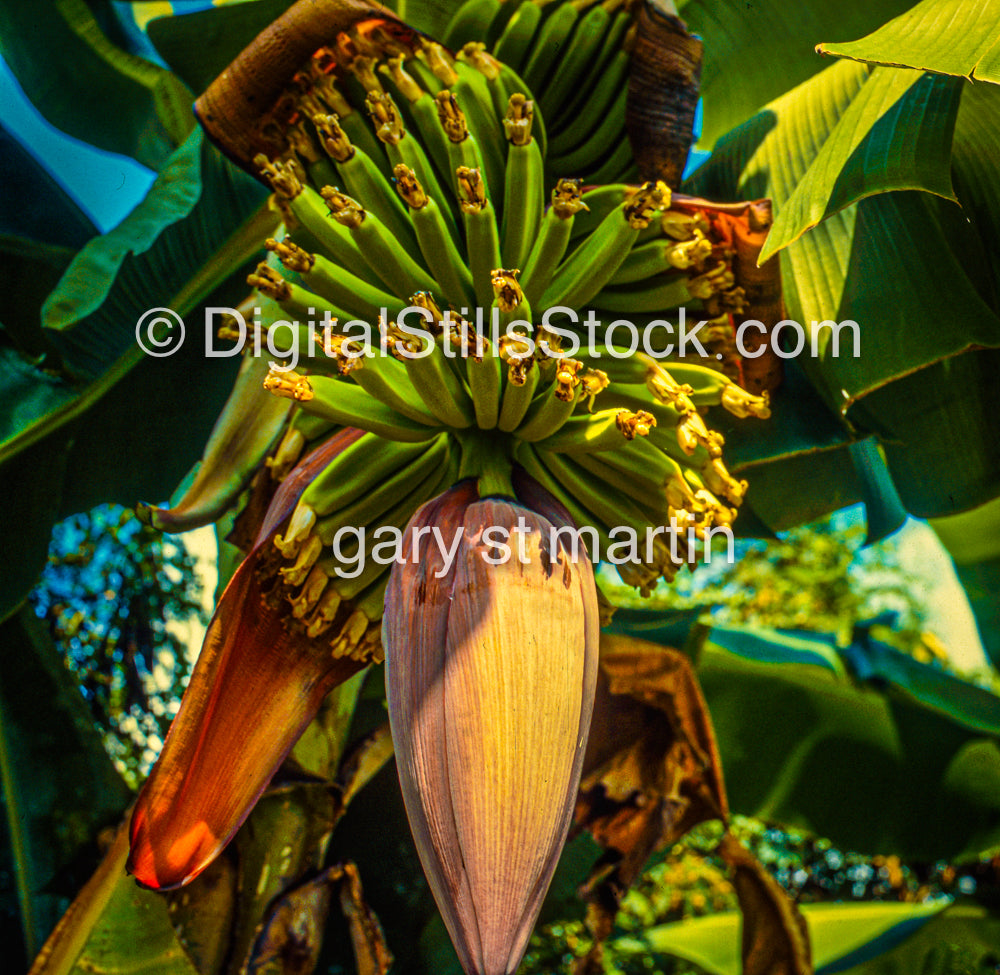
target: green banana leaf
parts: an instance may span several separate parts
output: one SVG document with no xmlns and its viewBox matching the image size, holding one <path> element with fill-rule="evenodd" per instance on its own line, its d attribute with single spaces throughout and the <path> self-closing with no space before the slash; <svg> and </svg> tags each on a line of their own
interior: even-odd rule
<svg viewBox="0 0 1000 975">
<path fill-rule="evenodd" d="M 950 162 L 952 137 L 961 94 L 961 83 L 953 79 L 913 71 L 881 67 L 874 70 L 845 109 L 803 178 L 782 206 L 760 255 L 761 263 L 833 213 L 868 196 L 895 190 L 923 190 L 957 202 L 951 182 Z"/>
<path fill-rule="evenodd" d="M 964 89 L 956 124 L 952 158 L 953 180 L 957 195 L 963 206 L 963 215 L 971 224 L 986 255 L 990 273 L 986 274 L 981 293 L 995 309 L 998 305 L 998 290 L 1000 286 L 1000 182 L 996 177 L 996 161 L 1000 156 L 1000 88 L 992 85 L 966 84 Z"/>
<path fill-rule="evenodd" d="M 827 67 L 814 46 L 825 36 L 851 37 L 874 29 L 910 7 L 910 0 L 844 0 L 835 4 L 825 0 L 755 0 L 750 5 L 743 0 L 687 0 L 676 5 L 690 30 L 702 38 L 705 48 L 701 90 L 704 106 L 704 125 L 699 144 L 704 149 L 713 147 L 721 136 L 756 113 L 765 104 Z"/>
<path fill-rule="evenodd" d="M 809 927 L 817 975 L 908 975 L 912 973 L 987 972 L 995 961 L 995 949 L 1000 940 L 1000 917 L 980 906 L 962 903 L 949 906 L 941 904 L 851 903 L 799 905 Z M 658 926 L 645 932 L 641 939 L 618 939 L 614 948 L 623 954 L 653 953 L 679 956 L 695 963 L 713 975 L 739 975 L 741 968 L 739 944 L 741 920 L 736 912 Z"/>
<path fill-rule="evenodd" d="M 108 21 L 113 18 L 110 1 L 102 0 L 91 7 L 83 0 L 15 0 L 0 5 L 0 51 L 27 95 L 46 119 L 62 131 L 103 149 L 130 156 L 157 171 L 192 129 L 191 92 L 170 72 L 115 45 L 102 30 L 94 11 L 100 11 Z"/>
<path fill-rule="evenodd" d="M 98 232 L 93 223 L 65 191 L 49 174 L 47 169 L 10 133 L 0 124 L 0 168 L 4 172 L 5 192 L 0 198 L 0 235 L 26 238 L 65 248 L 78 249 Z"/>
<path fill-rule="evenodd" d="M 163 896 L 139 887 L 124 870 L 128 849 L 127 829 L 122 825 L 104 861 L 87 884 L 31 970 L 32 975 L 67 975 L 84 971 L 96 975 L 115 975 L 123 970 L 123 945 L 127 945 L 127 970 L 160 975 L 201 975 L 186 951 L 172 924 L 167 901 Z"/>
<path fill-rule="evenodd" d="M 0 865 L 14 880 L 18 904 L 7 906 L 20 915 L 28 963 L 61 916 L 82 877 L 75 875 L 97 861 L 91 845 L 99 829 L 116 822 L 130 799 L 129 790 L 113 768 L 88 709 L 70 672 L 66 669 L 43 623 L 25 609 L 0 626 L 0 778 L 3 790 L 7 842 L 0 845 Z"/>
<path fill-rule="evenodd" d="M 4 500 L 8 554 L 0 571 L 0 620 L 22 602 L 44 561 L 51 527 L 55 519 L 112 499 L 128 506 L 143 498 L 167 498 L 198 456 L 231 385 L 237 363 L 231 359 L 216 360 L 205 357 L 204 326 L 192 313 L 211 295 L 218 305 L 230 305 L 246 296 L 243 274 L 275 221 L 261 206 L 266 194 L 256 182 L 233 167 L 195 133 L 176 153 L 146 201 L 112 233 L 97 239 L 82 250 L 46 304 L 44 337 L 51 352 L 42 368 L 27 361 L 11 349 L 0 348 L 0 374 L 4 378 L 0 400 L 0 492 Z M 162 359 L 144 356 L 135 339 L 136 322 L 151 308 L 168 307 L 187 318 L 187 340 L 176 354 Z"/>
<path fill-rule="evenodd" d="M 692 636 L 697 670 L 715 725 L 731 807 L 734 811 L 827 837 L 841 848 L 923 861 L 972 859 L 1000 843 L 1000 699 L 989 691 L 911 658 L 859 632 L 850 647 L 838 648 L 831 636 L 755 628 L 712 626 L 705 634 Z M 678 634 L 664 615 L 642 610 L 618 610 L 609 631 L 676 646 Z"/>
<path fill-rule="evenodd" d="M 55 286 L 77 250 L 98 232 L 91 221 L 38 161 L 9 133 L 0 126 L 0 170 L 4 171 L 9 191 L 0 196 L 0 249 L 6 273 L 6 285 L 0 292 L 0 326 L 5 344 L 9 343 L 30 360 L 46 351 L 38 311 L 46 296 Z"/>
<path fill-rule="evenodd" d="M 253 39 L 291 6 L 294 0 L 255 0 L 191 13 L 183 13 L 183 8 L 172 16 L 160 17 L 150 21 L 146 28 L 147 35 L 162 58 L 183 82 L 195 93 L 202 93 Z"/>
<path fill-rule="evenodd" d="M 840 43 L 822 43 L 818 48 L 822 53 L 882 64 L 905 66 L 988 82 L 1000 83 L 1000 0 L 978 0 L 974 4 L 964 0 L 924 0 L 885 24 L 873 33 L 858 40 Z"/>
<path fill-rule="evenodd" d="M 846 346 L 835 355 L 828 329 L 820 330 L 816 357 L 809 350 L 797 360 L 826 405 L 862 432 L 878 435 L 901 500 L 911 513 L 940 517 L 985 501 L 999 493 L 997 436 L 992 423 L 995 382 L 986 379 L 992 367 L 991 353 L 977 350 L 1000 344 L 989 236 L 996 217 L 984 217 L 972 225 L 955 205 L 926 193 L 896 192 L 869 197 L 830 216 L 780 253 L 788 317 L 802 323 L 856 321 L 860 338 L 859 356 Z M 867 68 L 845 60 L 833 65 L 778 100 L 720 141 L 711 159 L 692 180 L 692 191 L 717 199 L 771 196 L 780 212 L 823 149 L 834 128 L 868 80 Z M 956 122 L 955 151 L 967 160 L 965 187 L 973 182 L 994 136 L 991 127 L 981 136 L 974 122 L 988 107 L 982 100 L 963 103 Z M 979 193 L 960 200 L 967 208 L 992 202 L 991 191 L 975 181 Z M 884 287 L 887 281 L 895 283 L 889 301 Z M 932 461 L 936 477 L 925 476 Z"/>
</svg>

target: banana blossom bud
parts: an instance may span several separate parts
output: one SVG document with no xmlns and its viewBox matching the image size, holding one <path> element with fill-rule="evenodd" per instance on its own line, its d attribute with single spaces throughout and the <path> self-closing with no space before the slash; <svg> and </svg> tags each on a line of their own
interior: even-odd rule
<svg viewBox="0 0 1000 975">
<path fill-rule="evenodd" d="M 517 489 L 525 503 L 477 496 L 475 481 L 465 481 L 420 508 L 404 534 L 403 561 L 392 566 L 383 622 L 387 691 L 402 792 L 422 865 L 466 973 L 470 975 L 506 975 L 517 970 L 568 831 L 574 806 L 594 699 L 599 633 L 599 612 L 592 565 L 582 548 L 577 556 L 553 528 L 574 529 L 568 513 L 537 485 L 523 477 Z M 426 544 L 432 530 L 455 555 L 449 562 L 437 544 Z"/>
</svg>

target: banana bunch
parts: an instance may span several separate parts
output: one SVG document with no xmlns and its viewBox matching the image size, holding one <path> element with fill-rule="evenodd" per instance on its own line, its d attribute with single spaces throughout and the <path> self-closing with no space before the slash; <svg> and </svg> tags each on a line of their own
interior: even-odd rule
<svg viewBox="0 0 1000 975">
<path fill-rule="evenodd" d="M 250 277 L 268 323 L 292 321 L 305 353 L 299 371 L 271 371 L 264 386 L 273 393 L 293 400 L 319 436 L 338 426 L 365 430 L 303 493 L 287 533 L 276 541 L 277 598 L 290 603 L 295 621 L 309 634 L 323 634 L 339 601 L 350 600 L 370 619 L 378 619 L 389 565 L 371 559 L 379 528 L 402 527 L 420 505 L 458 480 L 478 477 L 479 495 L 512 497 L 511 472 L 519 465 L 565 506 L 579 526 L 591 526 L 602 552 L 615 542 L 615 528 L 670 527 L 620 574 L 644 593 L 694 558 L 689 542 L 733 521 L 746 486 L 729 475 L 721 458 L 722 438 L 707 428 L 701 411 L 719 403 L 739 415 L 767 416 L 767 400 L 742 391 L 718 371 L 687 361 L 665 368 L 647 355 L 620 357 L 604 322 L 594 331 L 581 321 L 583 310 L 641 316 L 690 302 L 697 307 L 739 300 L 723 246 L 700 206 L 674 197 L 664 183 L 586 188 L 578 169 L 550 181 L 542 113 L 515 71 L 474 45 L 453 58 L 442 45 L 423 39 L 412 49 L 377 31 L 349 36 L 315 53 L 261 126 L 260 140 L 282 148 L 254 159 L 285 218 L 286 233 L 267 241 L 269 256 Z M 566 325 L 548 324 L 545 311 L 558 307 L 582 313 Z M 296 420 L 286 448 L 289 458 L 309 440 Z M 369 529 L 329 556 L 338 533 L 350 527 Z M 607 4 L 598 8 L 620 23 L 624 13 Z M 287 469 L 280 447 L 272 463 Z M 681 551 L 667 542 L 684 535 Z"/>
<path fill-rule="evenodd" d="M 524 80 L 524 90 L 534 92 L 548 129 L 548 176 L 571 172 L 588 183 L 605 183 L 635 180 L 637 173 L 625 129 L 625 104 L 629 66 L 628 48 L 634 17 L 626 0 L 469 0 L 456 10 L 442 40 L 462 58 L 474 62 L 487 52 Z"/>
</svg>

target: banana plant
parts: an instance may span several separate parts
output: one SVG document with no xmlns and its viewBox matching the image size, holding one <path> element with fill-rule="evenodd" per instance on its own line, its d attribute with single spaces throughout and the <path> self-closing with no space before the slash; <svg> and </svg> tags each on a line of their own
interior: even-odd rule
<svg viewBox="0 0 1000 975">
<path fill-rule="evenodd" d="M 603 607 L 586 563 L 543 541 L 514 574 L 471 571 L 499 546 L 490 521 L 588 529 L 591 547 L 614 555 L 618 530 L 671 526 L 681 551 L 654 535 L 645 556 L 618 571 L 643 593 L 675 574 L 714 527 L 765 533 L 863 498 L 874 534 L 896 527 L 906 512 L 949 516 L 996 494 L 985 375 L 996 315 L 988 272 L 992 198 L 982 172 L 989 93 L 973 96 L 935 70 L 830 66 L 793 46 L 787 65 L 762 56 L 767 44 L 789 44 L 812 24 L 792 16 L 764 29 L 786 4 L 770 0 L 751 14 L 723 0 L 678 5 L 695 38 L 670 4 L 498 2 L 381 6 L 331 0 L 320 4 L 249 4 L 155 22 L 149 36 L 197 91 L 196 116 L 225 159 L 195 131 L 173 153 L 146 203 L 117 231 L 82 250 L 44 309 L 33 360 L 9 350 L 10 403 L 3 470 L 37 531 L 10 570 L 7 607 L 17 607 L 53 516 L 98 499 L 153 500 L 142 511 L 156 525 L 178 528 L 215 518 L 253 484 L 238 531 L 248 555 L 222 597 L 182 711 L 132 816 L 130 867 L 145 885 L 163 889 L 205 880 L 332 686 L 387 655 L 387 688 L 404 794 L 421 863 L 467 972 L 513 972 L 543 898 L 581 774 L 594 677 L 595 628 Z M 248 363 L 212 436 L 193 488 L 173 507 L 156 504 L 182 476 L 232 375 L 196 355 L 145 362 L 130 344 L 145 302 L 185 313 L 230 306 L 224 335 L 245 341 L 245 314 L 259 307 L 269 338 L 279 321 L 320 321 L 325 331 L 287 325 L 273 357 L 298 358 L 301 372 Z M 245 929 L 262 903 L 240 901 L 235 970 L 273 964 L 295 936 L 285 912 L 323 900 L 351 871 L 308 878 L 323 859 L 303 860 L 273 888 L 272 930 L 247 949 Z M 745 971 L 758 971 L 761 942 L 780 943 L 789 972 L 811 966 L 801 920 L 740 850 L 726 847 L 757 932 L 744 941 Z M 708 361 L 622 354 L 610 328 L 581 328 L 585 308 L 650 327 L 683 305 L 709 321 Z M 849 361 L 825 345 L 817 359 L 783 365 L 774 331 L 784 317 L 786 308 L 804 322 L 856 315 L 874 351 Z M 419 559 L 378 561 L 378 538 L 453 528 L 457 569 Z M 155 94 L 178 83 L 114 53 L 73 4 L 57 4 L 57 22 L 103 64 L 121 62 Z M 667 748 L 665 766 L 679 788 L 711 788 L 697 815 L 726 817 L 718 762 L 688 767 Z M 680 193 L 702 70 L 708 142 L 721 133 L 710 164 Z M 666 708 L 675 736 L 714 754 L 713 733 L 698 692 L 684 690 L 690 722 Z M 871 31 L 905 5 L 848 3 L 834 28 Z M 29 462 L 42 463 L 63 496 L 42 509 L 25 488 Z M 157 455 L 130 479 L 98 460 L 113 446 Z M 663 835 L 644 823 L 643 841 L 622 851 L 624 883 Z M 578 319 L 547 323 L 543 345 L 517 326 L 558 305 Z M 733 342 L 743 321 L 760 321 L 764 340 L 748 357 Z M 377 937 L 357 938 L 357 966 L 386 966 Z M 350 881 L 340 899 L 363 931 L 374 927 Z M 972 232 L 954 219 L 954 200 L 986 204 Z M 929 484 L 920 476 L 957 452 L 974 460 Z M 85 940 L 69 917 L 62 933 L 65 966 Z M 597 814 L 582 822 L 611 851 L 615 834 Z M 484 337 L 467 310 L 478 306 L 501 327 Z M 885 280 L 908 284 L 891 309 L 879 295 Z M 530 835 L 523 865 L 496 854 Z M 937 379 L 931 410 L 908 387 Z M 743 61 L 757 83 L 734 85 L 727 74 Z M 553 694 L 561 702 L 552 728 L 537 721 Z M 141 399 L 151 420 L 137 429 L 128 407 Z M 933 426 L 961 413 L 966 425 L 943 436 Z M 521 787 L 540 807 L 514 815 Z M 471 597 L 444 606 L 460 576 Z M 599 941 L 610 921 L 599 910 L 590 917 Z M 482 768 L 493 768 L 495 792 L 481 792 Z M 536 762 L 525 765 L 504 742 L 517 742 Z M 968 324 L 941 309 L 972 309 Z M 560 603 L 553 579 L 576 594 Z M 590 783 L 611 794 L 614 776 Z"/>
</svg>

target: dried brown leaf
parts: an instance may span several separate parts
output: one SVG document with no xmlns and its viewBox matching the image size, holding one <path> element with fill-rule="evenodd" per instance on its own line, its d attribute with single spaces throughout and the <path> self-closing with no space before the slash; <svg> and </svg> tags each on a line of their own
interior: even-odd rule
<svg viewBox="0 0 1000 975">
<path fill-rule="evenodd" d="M 349 862 L 328 871 L 331 880 L 338 879 L 340 883 L 340 906 L 349 923 L 358 975 L 386 975 L 393 962 L 393 957 L 387 946 L 382 929 L 377 917 L 365 901 L 359 874 L 355 865 Z"/>
<path fill-rule="evenodd" d="M 794 902 L 762 865 L 736 838 L 726 832 L 717 850 L 734 873 L 733 881 L 743 914 L 742 943 L 743 975 L 812 975 L 813 971 L 808 931 L 805 919 Z"/>
<path fill-rule="evenodd" d="M 605 850 L 580 893 L 588 903 L 588 924 L 597 943 L 591 955 L 581 961 L 578 975 L 589 970 L 599 961 L 600 942 L 609 935 L 619 904 L 652 852 L 673 843 L 699 822 L 728 816 L 723 778 L 710 717 L 691 665 L 682 653 L 651 643 L 622 636 L 602 634 L 598 689 L 576 812 L 577 825 L 587 828 Z"/>
</svg>

